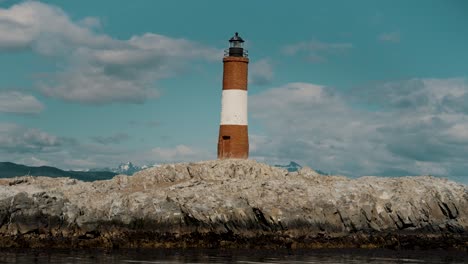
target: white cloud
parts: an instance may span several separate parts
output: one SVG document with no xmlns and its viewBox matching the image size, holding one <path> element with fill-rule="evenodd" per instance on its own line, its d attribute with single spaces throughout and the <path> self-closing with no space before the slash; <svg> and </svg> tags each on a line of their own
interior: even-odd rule
<svg viewBox="0 0 468 264">
<path fill-rule="evenodd" d="M 114 166 L 120 162 L 128 159 L 134 156 L 131 151 L 104 145 L 92 145 L 61 137 L 45 132 L 35 128 L 28 128 L 13 124 L 0 124 L 0 161 L 8 161 L 31 166 L 41 166 L 45 165 L 52 166 L 67 170 L 72 169 L 86 169 L 99 167 Z"/>
<path fill-rule="evenodd" d="M 152 87 L 152 79 L 150 76 L 142 76 L 139 75 L 128 78 L 112 73 L 105 72 L 102 65 L 91 65 L 85 66 L 87 63 L 83 63 L 58 74 L 51 80 L 47 81 L 41 81 L 38 85 L 41 92 L 50 97 L 59 98 L 68 101 L 78 102 L 86 104 L 103 104 L 116 102 L 133 103 L 142 103 L 148 99 L 157 98 L 160 93 Z M 141 71 L 143 75 L 147 72 Z"/>
<path fill-rule="evenodd" d="M 349 93 L 342 93 L 330 87 L 304 83 L 293 83 L 280 87 L 271 89 L 250 97 L 250 108 L 253 120 L 265 128 L 265 135 L 255 135 L 252 156 L 260 159 L 286 162 L 292 160 L 323 170 L 348 175 L 413 175 L 424 174 L 460 176 L 468 170 L 464 157 L 468 156 L 468 113 L 461 108 L 462 102 L 446 99 L 456 96 L 464 96 L 468 94 L 468 83 L 461 79 L 436 80 L 432 79 L 415 79 L 406 81 L 378 84 L 366 87 L 358 87 Z M 376 107 L 366 109 L 363 105 L 368 105 L 370 100 Z"/>
<path fill-rule="evenodd" d="M 15 91 L 6 91 L 4 92 L 0 92 L 0 112 L 12 113 L 29 114 L 36 114 L 44 110 L 43 104 L 37 100 L 34 96 L 25 94 Z"/>
<path fill-rule="evenodd" d="M 85 18 L 79 21 L 78 22 L 79 25 L 92 29 L 93 28 L 100 29 L 102 26 L 101 22 L 98 18 L 94 17 L 85 17 Z"/>
<path fill-rule="evenodd" d="M 141 103 L 148 99 L 158 97 L 159 93 L 156 89 L 155 84 L 158 80 L 176 75 L 183 69 L 193 64 L 193 60 L 204 61 L 212 61 L 221 57 L 222 51 L 184 39 L 178 39 L 152 33 L 146 33 L 142 35 L 136 35 L 127 40 L 119 40 L 104 34 L 97 33 L 93 30 L 100 27 L 100 22 L 98 18 L 87 17 L 77 22 L 72 21 L 64 11 L 57 7 L 34 1 L 28 1 L 13 6 L 7 9 L 0 9 L 0 51 L 29 50 L 44 56 L 50 56 L 61 62 L 62 68 L 50 78 L 41 80 L 38 85 L 41 92 L 48 96 L 65 100 L 89 104 L 103 104 L 115 102 L 132 103 Z"/>
<path fill-rule="evenodd" d="M 36 128 L 30 128 L 11 123 L 0 123 L 0 160 L 13 162 L 33 166 L 41 166 L 45 165 L 54 166 L 64 169 L 79 168 L 83 169 L 96 167 L 99 163 L 105 163 L 107 160 L 114 161 L 114 152 L 122 156 L 123 150 L 94 148 L 84 144 L 80 144 L 75 140 L 54 135 Z"/>
<path fill-rule="evenodd" d="M 163 148 L 159 147 L 153 148 L 150 152 L 153 158 L 153 160 L 157 160 L 165 162 L 178 162 L 183 161 L 196 160 L 197 155 L 201 154 L 199 153 L 193 149 L 185 145 L 177 145 L 176 147 L 172 148 Z"/>
<path fill-rule="evenodd" d="M 468 143 L 468 123 L 461 123 L 459 124 L 455 124 L 451 127 L 444 131 L 446 137 L 456 142 L 464 143 Z"/>
<path fill-rule="evenodd" d="M 16 49 L 33 47 L 37 52 L 44 54 L 49 54 L 57 52 L 49 48 L 57 47 L 64 48 L 68 45 L 81 45 L 98 47 L 101 46 L 107 46 L 115 41 L 109 37 L 104 35 L 97 35 L 92 32 L 86 27 L 82 27 L 70 21 L 68 15 L 59 8 L 39 2 L 33 1 L 27 1 L 22 3 L 14 5 L 7 9 L 0 9 L 0 48 Z"/>
<path fill-rule="evenodd" d="M 108 136 L 98 136 L 92 137 L 92 140 L 100 144 L 106 145 L 111 144 L 118 144 L 129 139 L 131 137 L 126 133 L 119 132 L 121 133 L 116 133 L 112 135 Z"/>
<path fill-rule="evenodd" d="M 271 83 L 273 79 L 273 69 L 272 62 L 268 59 L 261 59 L 251 64 L 249 71 L 249 83 L 255 85 L 266 85 Z"/>
<path fill-rule="evenodd" d="M 287 55 L 300 55 L 304 57 L 311 62 L 327 62 L 329 57 L 344 53 L 353 48 L 352 43 L 331 43 L 323 42 L 315 40 L 305 41 L 285 46 L 283 49 L 283 53 Z"/>
<path fill-rule="evenodd" d="M 101 167 L 99 166 L 103 165 L 96 162 L 97 161 L 87 158 L 82 158 L 84 159 L 76 158 L 69 158 L 63 161 L 63 167 L 61 168 L 65 168 L 69 170 L 73 170 L 77 171 L 89 169 Z"/>
<path fill-rule="evenodd" d="M 52 151 L 61 145 L 65 140 L 37 129 L 26 128 L 15 124 L 7 123 L 0 123 L 0 152 L 7 153 L 32 153 L 45 152 Z"/>
<path fill-rule="evenodd" d="M 40 159 L 34 156 L 30 156 L 28 157 L 24 157 L 15 161 L 16 163 L 21 164 L 26 164 L 29 166 L 50 166 L 49 162 L 48 162 L 45 160 Z"/>
<path fill-rule="evenodd" d="M 398 43 L 400 42 L 400 32 L 385 32 L 387 33 L 383 33 L 378 36 L 378 40 L 383 42 L 387 42 Z"/>
<path fill-rule="evenodd" d="M 114 167 L 122 162 L 131 161 L 139 165 L 180 162 L 195 161 L 210 159 L 214 158 L 213 153 L 207 151 L 196 147 L 185 145 L 178 145 L 174 147 L 152 147 L 132 149 L 116 144 L 127 139 L 127 135 L 119 133 L 93 138 L 96 143 L 58 136 L 36 128 L 31 128 L 11 123 L 0 123 L 0 161 L 8 161 L 33 166 L 38 166 L 47 165 L 56 167 L 67 170 L 81 170 L 95 168 Z"/>
</svg>

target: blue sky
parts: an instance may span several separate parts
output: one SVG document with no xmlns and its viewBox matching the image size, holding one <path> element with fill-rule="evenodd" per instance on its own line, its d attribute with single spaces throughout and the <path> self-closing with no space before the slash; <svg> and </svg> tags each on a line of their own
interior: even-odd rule
<svg viewBox="0 0 468 264">
<path fill-rule="evenodd" d="M 222 70 L 222 51 L 236 30 L 245 39 L 250 58 L 249 81 L 249 126 L 252 158 L 272 164 L 294 161 L 322 170 L 345 175 L 386 175 L 390 176 L 427 174 L 445 176 L 466 182 L 468 147 L 468 79 L 468 4 L 464 1 L 267 1 L 207 1 L 71 1 L 4 1 L 0 3 L 0 160 L 35 165 L 52 165 L 67 169 L 80 169 L 113 166 L 124 160 L 144 164 L 215 159 L 219 123 Z"/>
</svg>

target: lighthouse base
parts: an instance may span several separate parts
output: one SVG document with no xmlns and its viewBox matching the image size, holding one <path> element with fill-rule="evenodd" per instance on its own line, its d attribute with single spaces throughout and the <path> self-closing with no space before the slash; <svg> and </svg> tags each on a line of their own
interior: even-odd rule
<svg viewBox="0 0 468 264">
<path fill-rule="evenodd" d="M 220 128 L 218 143 L 218 159 L 227 159 L 231 158 L 242 159 L 247 159 L 249 151 L 248 134 L 248 125 L 221 125 Z"/>
</svg>

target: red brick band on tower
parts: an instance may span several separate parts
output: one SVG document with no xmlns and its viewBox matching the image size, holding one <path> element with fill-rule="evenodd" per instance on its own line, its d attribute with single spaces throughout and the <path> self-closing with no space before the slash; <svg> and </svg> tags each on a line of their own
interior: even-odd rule
<svg viewBox="0 0 468 264">
<path fill-rule="evenodd" d="M 243 40 L 237 34 L 230 40 L 231 46 L 227 55 L 223 60 L 223 86 L 222 101 L 221 122 L 218 141 L 218 159 L 226 159 L 230 158 L 247 159 L 249 154 L 248 130 L 247 117 L 247 92 L 248 70 L 248 64 L 249 60 L 246 54 L 242 47 Z"/>
<path fill-rule="evenodd" d="M 249 59 L 244 57 L 224 57 L 223 60 L 223 90 L 234 89 L 247 90 L 248 72 L 248 67 Z"/>
</svg>

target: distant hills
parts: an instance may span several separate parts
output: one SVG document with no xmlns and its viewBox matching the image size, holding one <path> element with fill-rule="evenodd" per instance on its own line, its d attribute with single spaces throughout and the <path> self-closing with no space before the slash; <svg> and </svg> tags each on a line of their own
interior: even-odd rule
<svg viewBox="0 0 468 264">
<path fill-rule="evenodd" d="M 10 162 L 0 162 L 0 178 L 9 178 L 19 176 L 23 176 L 27 175 L 34 176 L 62 177 L 68 177 L 78 179 L 84 181 L 106 180 L 114 177 L 118 173 L 107 171 L 65 171 L 54 167 L 46 166 L 42 166 L 38 167 L 28 166 L 17 164 Z"/>
<path fill-rule="evenodd" d="M 116 175 L 121 174 L 130 175 L 147 168 L 158 166 L 159 165 L 153 165 L 137 166 L 130 162 L 122 163 L 116 168 L 106 168 L 92 169 L 85 171 L 67 171 L 49 166 L 42 166 L 36 167 L 17 164 L 10 162 L 0 162 L 0 178 L 8 178 L 27 175 L 34 176 L 63 177 L 68 177 L 84 181 L 106 180 L 111 179 Z M 288 165 L 273 165 L 276 167 L 283 168 L 290 172 L 294 172 L 299 170 L 303 167 L 292 160 Z M 329 174 L 316 169 L 318 173 L 326 175 Z"/>
<path fill-rule="evenodd" d="M 149 165 L 141 166 L 142 167 L 133 164 L 132 162 L 127 162 L 125 163 L 120 163 L 118 167 L 116 168 L 96 168 L 88 170 L 90 171 L 108 171 L 113 172 L 119 174 L 129 175 L 133 175 L 134 173 L 150 167 L 156 166 L 158 165 L 154 165 L 148 166 Z"/>
</svg>

